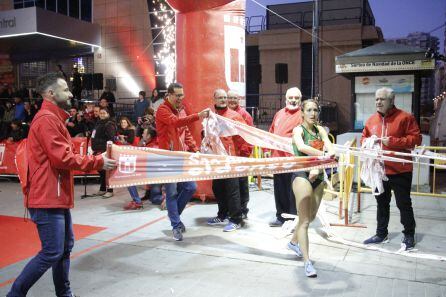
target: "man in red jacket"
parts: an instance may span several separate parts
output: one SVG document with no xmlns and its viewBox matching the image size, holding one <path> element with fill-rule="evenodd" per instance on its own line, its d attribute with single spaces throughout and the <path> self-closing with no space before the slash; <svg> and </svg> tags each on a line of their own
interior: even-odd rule
<svg viewBox="0 0 446 297">
<path fill-rule="evenodd" d="M 239 178 L 227 178 L 225 179 L 216 179 L 212 181 L 212 189 L 218 204 L 218 211 L 217 216 L 209 219 L 207 223 L 210 225 L 215 225 L 226 224 L 223 230 L 225 232 L 229 232 L 234 231 L 240 228 L 243 222 L 242 213 L 242 204 L 240 195 Z M 239 136 L 235 135 L 236 136 L 224 137 L 220 137 L 223 144 L 228 155 L 235 156 L 241 156 L 246 157 L 251 154 L 252 146 L 247 143 Z M 228 108 L 227 93 L 222 89 L 217 89 L 214 93 L 214 104 L 215 112 L 221 116 L 240 122 L 245 123 L 242 117 L 236 112 Z M 229 220 L 228 224 L 226 221 L 227 217 Z M 247 211 L 247 205 L 245 207 Z"/>
<path fill-rule="evenodd" d="M 296 87 L 292 87 L 286 91 L 286 107 L 278 111 L 275 115 L 269 130 L 269 132 L 285 137 L 292 137 L 292 132 L 294 128 L 302 123 L 303 119 L 300 107 L 302 95 L 300 90 Z M 272 227 L 278 227 L 282 226 L 285 220 L 282 216 L 282 213 L 297 214 L 295 198 L 291 188 L 292 181 L 291 179 L 292 173 L 283 173 L 281 174 L 274 174 L 273 178 L 274 184 L 274 191 L 276 211 L 276 218 L 272 220 L 269 224 Z M 272 157 L 288 157 L 293 155 L 285 152 L 274 150 L 272 153 Z"/>
<path fill-rule="evenodd" d="M 198 113 L 183 117 L 181 116 L 179 111 L 182 107 L 182 101 L 184 97 L 184 93 L 183 86 L 178 83 L 173 83 L 169 85 L 167 92 L 167 99 L 158 108 L 156 114 L 156 127 L 158 138 L 158 142 L 159 148 L 174 151 L 186 151 L 187 147 L 197 149 L 195 144 L 191 143 L 192 137 L 182 136 L 187 128 L 187 125 L 195 121 L 208 117 L 209 113 L 208 108 Z M 165 184 L 166 196 L 166 205 L 173 232 L 173 236 L 174 240 L 180 241 L 184 238 L 182 234 L 187 230 L 181 220 L 180 215 L 196 190 L 196 182 L 180 182 Z"/>
<path fill-rule="evenodd" d="M 375 135 L 380 139 L 383 150 L 406 152 L 421 144 L 422 139 L 419 127 L 413 115 L 399 109 L 394 106 L 395 95 L 392 89 L 388 88 L 379 88 L 375 94 L 376 99 L 375 101 L 377 112 L 368 119 L 363 130 L 361 142 L 364 139 Z M 363 242 L 366 244 L 388 242 L 388 226 L 390 214 L 390 202 L 393 189 L 397 206 L 400 211 L 401 222 L 404 227 L 403 233 L 404 235 L 402 242 L 405 246 L 406 250 L 412 249 L 415 244 L 414 234 L 416 225 L 410 195 L 412 179 L 412 163 L 407 163 L 392 162 L 384 161 L 384 168 L 389 181 L 383 181 L 384 193 L 376 197 L 377 203 L 377 227 L 376 234 Z"/>
<path fill-rule="evenodd" d="M 227 93 L 228 101 L 228 107 L 233 110 L 237 112 L 249 126 L 254 126 L 252 117 L 245 109 L 240 106 L 240 97 L 237 92 L 233 90 L 229 90 Z M 250 209 L 247 207 L 249 200 L 249 181 L 248 177 L 238 177 L 239 181 L 240 195 L 242 210 L 242 218 L 247 220 L 247 215 Z M 248 155 L 243 157 L 250 157 Z"/>
<path fill-rule="evenodd" d="M 32 220 L 37 226 L 42 249 L 25 267 L 14 283 L 7 297 L 25 296 L 29 290 L 48 269 L 52 267 L 56 296 L 72 296 L 69 279 L 70 255 L 74 240 L 70 210 L 74 205 L 73 170 L 81 170 L 85 171 L 102 169 L 109 170 L 116 166 L 116 162 L 102 155 L 94 156 L 81 155 L 73 151 L 73 145 L 68 131 L 64 123 L 69 116 L 65 110 L 71 106 L 72 95 L 65 80 L 56 73 L 49 73 L 37 79 L 37 89 L 44 99 L 41 109 L 36 115 L 32 122 L 26 146 L 26 157 L 28 172 L 24 183 L 26 183 L 24 205 L 28 208 Z"/>
</svg>

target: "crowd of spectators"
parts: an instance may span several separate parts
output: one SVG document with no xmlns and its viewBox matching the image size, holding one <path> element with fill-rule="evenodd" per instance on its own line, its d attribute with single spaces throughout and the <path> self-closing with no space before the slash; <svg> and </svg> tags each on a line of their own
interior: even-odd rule
<svg viewBox="0 0 446 297">
<path fill-rule="evenodd" d="M 0 141 L 17 142 L 27 137 L 29 126 L 42 103 L 42 98 L 34 92 L 23 87 L 19 89 L 5 85 L 0 85 Z M 115 115 L 114 105 L 116 101 L 115 97 L 112 91 L 106 87 L 103 92 L 98 101 L 85 102 L 75 101 L 73 105 L 68 111 L 70 115 L 66 123 L 67 129 L 72 137 L 90 137 L 95 129 L 100 119 L 99 116 L 101 109 L 106 109 L 110 119 L 115 123 L 120 120 L 119 115 Z M 152 93 L 152 97 L 149 99 L 144 91 L 139 91 L 139 97 L 134 103 L 133 115 L 127 118 L 128 123 L 135 126 L 135 136 L 139 139 L 148 138 L 155 133 L 155 116 L 156 109 L 152 108 L 157 106 L 163 101 L 156 89 Z"/>
<path fill-rule="evenodd" d="M 42 102 L 41 98 L 37 97 L 35 93 L 23 87 L 19 88 L 11 87 L 7 85 L 0 85 L 0 142 L 5 140 L 10 142 L 19 141 L 27 136 L 29 125 L 40 107 Z"/>
<path fill-rule="evenodd" d="M 90 137 L 92 150 L 96 155 L 105 151 L 107 140 L 119 145 L 131 145 L 158 148 L 155 118 L 156 108 L 164 101 L 157 89 L 153 90 L 151 98 L 147 98 L 144 91 L 139 91 L 139 97 L 134 101 L 132 115 L 126 116 L 115 114 L 114 107 L 116 103 L 115 95 L 107 87 L 97 101 L 73 101 L 72 107 L 67 110 L 69 117 L 66 122 L 67 129 L 72 137 Z M 30 125 L 34 117 L 42 105 L 42 98 L 25 89 L 18 90 L 10 89 L 5 86 L 0 86 L 0 142 L 18 142 L 27 137 Z M 136 209 L 142 207 L 142 200 L 149 200 L 154 204 L 162 204 L 164 199 L 161 185 L 149 186 L 141 200 L 135 187 L 128 188 L 133 201 L 126 205 L 124 209 Z M 113 197 L 113 191 L 105 187 L 105 171 L 100 171 L 100 188 L 97 194 L 105 198 Z"/>
</svg>

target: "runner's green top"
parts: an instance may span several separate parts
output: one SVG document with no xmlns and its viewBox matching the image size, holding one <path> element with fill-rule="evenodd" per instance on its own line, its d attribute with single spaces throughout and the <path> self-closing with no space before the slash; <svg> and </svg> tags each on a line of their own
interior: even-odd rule
<svg viewBox="0 0 446 297">
<path fill-rule="evenodd" d="M 313 126 L 314 128 L 313 134 L 308 131 L 303 125 L 300 125 L 301 128 L 302 126 L 303 132 L 303 140 L 305 144 L 313 147 L 311 143 L 312 142 L 315 140 L 322 141 L 322 139 L 316 126 Z M 294 154 L 296 156 L 307 156 L 307 154 L 305 154 L 299 151 L 296 144 L 295 145 L 294 138 L 292 142 Z"/>
</svg>

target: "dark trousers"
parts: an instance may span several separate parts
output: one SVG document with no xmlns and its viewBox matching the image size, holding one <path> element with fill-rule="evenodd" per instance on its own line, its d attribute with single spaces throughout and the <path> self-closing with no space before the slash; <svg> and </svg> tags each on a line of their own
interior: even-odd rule
<svg viewBox="0 0 446 297">
<path fill-rule="evenodd" d="M 216 179 L 212 181 L 212 188 L 214 195 L 217 200 L 218 206 L 218 217 L 222 219 L 226 218 L 228 215 L 230 221 L 237 224 L 242 222 L 241 214 L 242 216 L 239 183 L 239 178 L 229 178 L 227 179 Z"/>
<path fill-rule="evenodd" d="M 42 249 L 25 267 L 12 286 L 11 290 L 7 296 L 10 297 L 19 297 L 26 296 L 29 290 L 49 268 L 52 268 L 52 273 L 56 296 L 61 296 L 65 297 L 72 296 L 69 279 L 70 255 L 72 248 L 74 244 L 74 240 L 70 210 L 66 209 L 29 209 L 30 214 L 32 219 L 37 226 L 39 236 L 41 243 Z"/>
<path fill-rule="evenodd" d="M 113 191 L 113 189 L 109 188 L 108 190 L 106 187 L 106 171 L 104 170 L 99 170 L 100 184 L 100 191 L 114 192 Z"/>
<path fill-rule="evenodd" d="M 249 182 L 248 177 L 240 177 L 239 180 L 239 186 L 241 205 L 241 210 L 243 214 L 247 214 L 249 212 L 249 208 L 247 207 L 249 200 Z"/>
<path fill-rule="evenodd" d="M 280 174 L 276 174 L 273 176 L 274 184 L 274 191 L 276 210 L 276 216 L 278 220 L 282 222 L 286 220 L 281 216 L 283 212 L 284 213 L 292 214 L 296 215 L 297 214 L 295 198 L 293 193 L 292 186 L 292 177 L 293 173 L 284 173 Z"/>
<path fill-rule="evenodd" d="M 388 232 L 388 226 L 390 215 L 390 210 L 391 192 L 393 189 L 395 196 L 396 204 L 400 211 L 400 221 L 404 228 L 403 232 L 405 235 L 414 236 L 416 227 L 410 194 L 412 179 L 412 172 L 404 173 L 392 175 L 388 175 L 389 180 L 383 182 L 385 192 L 378 196 L 376 196 L 377 204 L 377 230 L 376 234 L 381 237 L 387 236 Z"/>
</svg>

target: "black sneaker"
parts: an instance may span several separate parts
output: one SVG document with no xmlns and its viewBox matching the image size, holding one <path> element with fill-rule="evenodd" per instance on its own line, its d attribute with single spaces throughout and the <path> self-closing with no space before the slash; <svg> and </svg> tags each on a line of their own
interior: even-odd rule
<svg viewBox="0 0 446 297">
<path fill-rule="evenodd" d="M 247 213 L 242 213 L 242 217 L 241 215 L 242 220 L 244 220 L 248 219 Z"/>
<path fill-rule="evenodd" d="M 177 241 L 182 241 L 183 239 L 182 231 L 180 227 L 178 228 L 176 228 L 172 230 L 173 234 L 173 239 Z"/>
<path fill-rule="evenodd" d="M 387 234 L 385 237 L 381 237 L 377 235 L 375 235 L 367 239 L 362 243 L 367 244 L 374 244 L 385 243 L 389 242 Z"/>
<path fill-rule="evenodd" d="M 415 241 L 414 236 L 410 235 L 404 235 L 402 242 L 402 246 L 403 244 L 406 251 L 411 250 L 413 249 L 415 245 Z"/>
<path fill-rule="evenodd" d="M 180 224 L 179 228 L 181 229 L 182 233 L 185 233 L 186 231 L 186 227 L 185 226 L 181 221 Z"/>
</svg>

